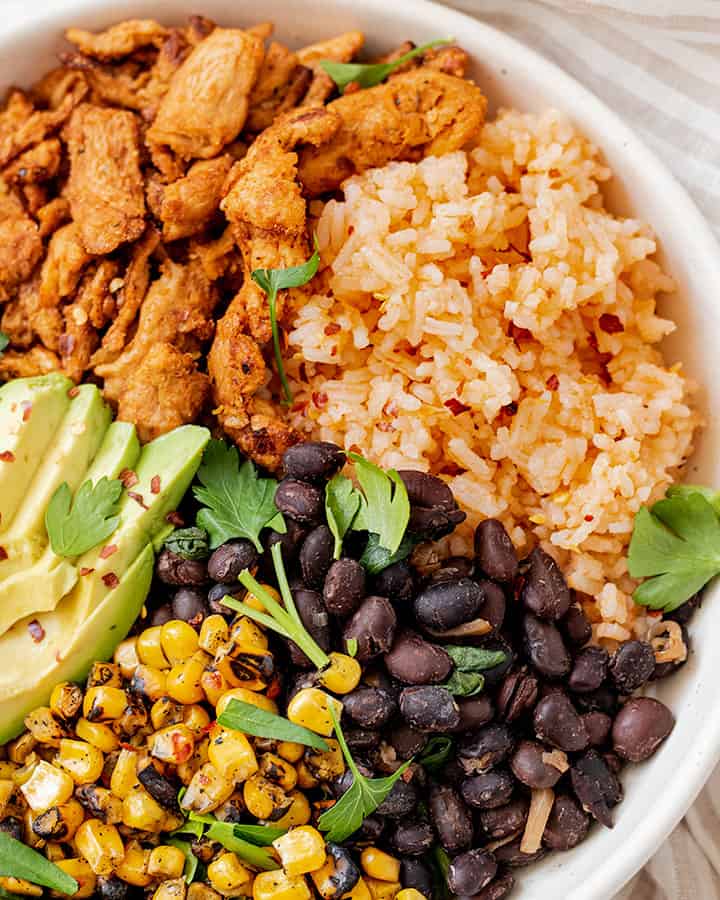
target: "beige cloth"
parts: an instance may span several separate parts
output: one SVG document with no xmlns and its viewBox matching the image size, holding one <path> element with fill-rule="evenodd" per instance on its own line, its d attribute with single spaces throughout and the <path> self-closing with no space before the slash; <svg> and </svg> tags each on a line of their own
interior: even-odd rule
<svg viewBox="0 0 720 900">
<path fill-rule="evenodd" d="M 523 41 L 559 65 L 596 94 L 624 118 L 685 186 L 720 238 L 720 0 L 445 0 L 446 4 L 465 11 Z M 720 900 L 720 769 L 715 772 L 694 807 L 646 868 L 614 900 Z"/>
</svg>

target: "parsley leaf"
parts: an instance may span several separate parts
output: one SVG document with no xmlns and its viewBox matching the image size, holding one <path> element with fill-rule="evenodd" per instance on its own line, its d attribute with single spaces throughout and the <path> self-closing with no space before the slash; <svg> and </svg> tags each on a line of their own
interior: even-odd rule
<svg viewBox="0 0 720 900">
<path fill-rule="evenodd" d="M 45 515 L 45 524 L 53 552 L 59 556 L 75 557 L 98 545 L 114 532 L 119 522 L 118 507 L 123 487 L 119 480 L 102 477 L 94 484 L 89 480 L 82 484 L 73 499 L 72 492 L 67 482 L 63 482 L 55 491 L 48 505 Z"/>
<path fill-rule="evenodd" d="M 280 334 L 276 308 L 277 294 L 279 290 L 302 286 L 308 283 L 316 275 L 320 261 L 320 257 L 315 237 L 315 251 L 307 262 L 301 265 L 280 269 L 256 269 L 251 273 L 251 277 L 267 296 L 268 300 L 275 358 L 284 394 L 284 402 L 288 404 L 292 403 L 292 395 L 285 371 L 280 340 Z"/>
<path fill-rule="evenodd" d="M 322 68 L 333 80 L 342 95 L 350 83 L 356 84 L 361 88 L 366 88 L 374 86 L 385 80 L 391 73 L 411 59 L 423 54 L 428 50 L 437 46 L 452 43 L 454 39 L 446 38 L 432 41 L 409 51 L 392 62 L 372 64 L 342 63 L 330 60 L 320 60 L 319 64 Z"/>
<path fill-rule="evenodd" d="M 666 493 L 666 497 L 670 499 L 679 498 L 685 498 L 693 494 L 698 494 L 704 497 L 713 507 L 720 517 L 720 491 L 700 485 L 679 484 L 670 486 Z"/>
<path fill-rule="evenodd" d="M 63 894 L 74 894 L 80 889 L 77 881 L 37 851 L 16 840 L 0 830 L 0 873 L 5 877 L 12 877 L 25 880 L 37 885 L 49 888 Z"/>
<path fill-rule="evenodd" d="M 454 746 L 453 739 L 446 735 L 434 735 L 429 740 L 425 748 L 418 758 L 418 762 L 427 770 L 432 773 L 439 771 L 443 768 L 452 753 Z"/>
<path fill-rule="evenodd" d="M 320 816 L 318 823 L 320 830 L 326 832 L 326 841 L 340 843 L 358 830 L 365 818 L 373 812 L 384 800 L 390 792 L 393 786 L 410 764 L 410 759 L 390 776 L 384 778 L 368 779 L 361 774 L 350 752 L 340 725 L 334 711 L 330 705 L 329 712 L 332 719 L 336 735 L 347 764 L 353 776 L 352 784 L 335 803 L 334 805 Z"/>
<path fill-rule="evenodd" d="M 474 696 L 483 690 L 485 682 L 484 675 L 474 672 L 463 672 L 456 669 L 451 674 L 449 678 L 441 685 L 453 695 L 468 697 Z"/>
<path fill-rule="evenodd" d="M 318 734 L 277 715 L 253 705 L 232 698 L 226 709 L 217 720 L 222 727 L 235 730 L 261 738 L 298 743 L 324 751 L 328 751 L 328 745 Z"/>
<path fill-rule="evenodd" d="M 214 549 L 232 538 L 248 538 L 260 553 L 263 549 L 259 539 L 260 531 L 271 524 L 276 531 L 285 533 L 285 523 L 274 502 L 277 485 L 276 479 L 260 478 L 252 461 L 246 460 L 241 466 L 237 449 L 220 440 L 211 440 L 205 450 L 202 463 L 197 474 L 202 486 L 193 487 L 194 497 L 205 506 L 197 515 L 198 526 L 205 529 L 210 537 L 210 547 Z"/>
<path fill-rule="evenodd" d="M 697 592 L 720 571 L 720 522 L 714 507 L 700 489 L 674 490 L 666 499 L 656 502 L 651 509 L 642 507 L 636 515 L 628 556 L 628 568 L 631 577 L 647 579 L 635 591 L 634 600 L 637 604 L 669 612 L 677 608 Z"/>
<path fill-rule="evenodd" d="M 442 647 L 453 661 L 457 670 L 464 672 L 475 672 L 493 668 L 505 662 L 507 656 L 504 651 L 490 650 L 472 646 L 446 645 Z"/>
<path fill-rule="evenodd" d="M 410 504 L 406 488 L 396 470 L 391 469 L 386 472 L 357 454 L 350 453 L 363 494 L 360 507 L 353 524 L 354 530 L 364 530 L 377 535 L 379 545 L 392 554 L 397 552 L 401 544 L 410 518 Z"/>
<path fill-rule="evenodd" d="M 327 483 L 325 497 L 325 509 L 328 526 L 335 539 L 334 552 L 334 558 L 339 560 L 341 553 L 344 536 L 351 527 L 361 504 L 361 496 L 354 486 L 351 480 L 341 474 L 337 474 Z"/>
<path fill-rule="evenodd" d="M 0 355 L 8 347 L 10 343 L 10 339 L 6 333 L 0 331 Z"/>
<path fill-rule="evenodd" d="M 243 839 L 236 834 L 234 824 L 222 822 L 216 820 L 208 829 L 206 836 L 209 840 L 218 842 L 226 849 L 236 854 L 239 858 L 253 866 L 266 871 L 279 869 L 280 865 L 272 851 Z"/>
<path fill-rule="evenodd" d="M 391 565 L 407 558 L 415 547 L 417 541 L 411 534 L 405 534 L 396 552 L 391 553 L 380 545 L 379 535 L 371 533 L 368 537 L 368 541 L 359 561 L 369 575 L 375 575 Z"/>
</svg>

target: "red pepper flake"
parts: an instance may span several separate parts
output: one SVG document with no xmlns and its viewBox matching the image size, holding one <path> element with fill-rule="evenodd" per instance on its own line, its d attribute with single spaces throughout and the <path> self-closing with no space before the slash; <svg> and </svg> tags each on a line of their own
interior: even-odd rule
<svg viewBox="0 0 720 900">
<path fill-rule="evenodd" d="M 30 418 L 33 406 L 31 402 L 27 401 L 23 401 L 21 404 L 22 411 L 23 409 L 22 420 L 26 423 Z"/>
<path fill-rule="evenodd" d="M 314 404 L 317 408 L 321 408 L 325 406 L 328 402 L 328 397 L 327 393 L 321 391 L 319 392 L 312 392 L 312 400 Z"/>
<path fill-rule="evenodd" d="M 456 398 L 450 398 L 449 400 L 445 401 L 443 405 L 451 411 L 454 416 L 456 416 L 468 411 L 471 407 L 463 403 Z"/>
<path fill-rule="evenodd" d="M 159 475 L 155 475 L 151 480 L 151 493 L 155 494 L 159 494 L 161 489 L 161 479 Z"/>
<path fill-rule="evenodd" d="M 211 721 L 204 726 L 200 729 L 201 735 L 208 735 L 212 731 L 215 726 L 216 722 L 215 721 Z"/>
<path fill-rule="evenodd" d="M 380 431 L 384 433 L 393 432 L 397 429 L 389 422 L 382 421 L 376 424 L 376 428 Z"/>
<path fill-rule="evenodd" d="M 333 357 L 336 356 L 338 351 L 338 347 L 336 345 L 331 348 L 331 353 L 329 354 Z"/>
<path fill-rule="evenodd" d="M 592 522 L 594 520 L 594 516 L 590 514 L 584 516 L 584 521 L 588 522 Z"/>
<path fill-rule="evenodd" d="M 126 468 L 121 471 L 118 477 L 126 490 L 134 486 L 138 483 L 139 479 L 134 471 Z"/>
<path fill-rule="evenodd" d="M 171 741 L 175 757 L 178 764 L 184 763 L 192 756 L 194 748 L 192 742 L 177 732 L 172 732 Z"/>
<path fill-rule="evenodd" d="M 350 81 L 345 87 L 343 94 L 351 94 L 357 92 L 361 89 L 360 83 L 356 81 Z"/>
<path fill-rule="evenodd" d="M 177 527 L 184 527 L 185 522 L 181 515 L 176 511 L 170 511 L 165 517 L 166 521 L 171 524 L 175 525 Z"/>
<path fill-rule="evenodd" d="M 79 570 L 79 574 L 82 578 L 91 574 L 95 571 L 95 569 L 91 567 L 90 568 L 86 567 L 81 567 Z"/>
<path fill-rule="evenodd" d="M 34 619 L 29 623 L 27 627 L 33 642 L 38 643 L 42 642 L 46 635 L 45 631 L 38 620 Z"/>
<path fill-rule="evenodd" d="M 79 392 L 79 388 L 78 386 L 74 386 L 70 389 L 69 389 L 67 393 L 68 397 L 73 398 L 77 396 Z"/>
<path fill-rule="evenodd" d="M 130 491 L 128 491 L 128 496 L 140 505 L 144 509 L 150 509 L 145 503 L 143 496 L 139 493 Z"/>
<path fill-rule="evenodd" d="M 406 783 L 410 782 L 414 775 L 413 771 L 409 768 L 403 772 L 401 776 L 402 780 Z"/>
<path fill-rule="evenodd" d="M 1 546 L 0 547 L 0 561 L 4 561 L 8 558 L 8 554 L 5 548 Z"/>
<path fill-rule="evenodd" d="M 296 401 L 290 409 L 294 412 L 302 413 L 304 414 L 309 404 L 308 401 Z"/>
<path fill-rule="evenodd" d="M 120 582 L 118 577 L 114 572 L 110 572 L 102 576 L 102 580 L 106 587 L 110 589 L 116 589 Z"/>
<path fill-rule="evenodd" d="M 598 343 L 597 338 L 595 334 L 591 332 L 587 336 L 587 340 L 588 344 L 593 350 L 598 351 Z"/>
<path fill-rule="evenodd" d="M 525 328 L 515 325 L 515 323 L 511 323 L 510 328 L 510 334 L 516 343 L 532 340 L 533 336 L 531 331 Z"/>
<path fill-rule="evenodd" d="M 133 752 L 136 752 L 138 748 L 130 743 L 121 741 L 119 745 L 122 749 Z"/>
<path fill-rule="evenodd" d="M 558 390 L 559 384 L 559 380 L 557 375 L 553 373 L 549 377 L 546 382 L 546 386 L 549 390 L 554 391 Z"/>
<path fill-rule="evenodd" d="M 599 317 L 599 327 L 605 332 L 611 334 L 622 332 L 625 330 L 621 320 L 617 315 L 605 313 Z"/>
<path fill-rule="evenodd" d="M 15 462 L 15 457 L 12 451 L 7 450 L 0 452 L 0 461 L 5 462 Z"/>
<path fill-rule="evenodd" d="M 331 323 L 325 326 L 324 331 L 325 335 L 330 336 L 337 334 L 341 331 L 341 326 L 336 323 Z"/>
<path fill-rule="evenodd" d="M 113 555 L 118 549 L 117 545 L 111 544 L 103 547 L 99 554 L 100 558 L 106 559 Z"/>
<path fill-rule="evenodd" d="M 268 687 L 266 691 L 266 696 L 270 699 L 275 699 L 281 692 L 282 686 L 282 682 L 280 677 L 276 674 L 273 678 Z"/>
<path fill-rule="evenodd" d="M 362 454 L 362 448 L 360 447 L 356 444 L 352 444 L 348 449 L 348 452 L 353 453 L 360 455 Z"/>
</svg>

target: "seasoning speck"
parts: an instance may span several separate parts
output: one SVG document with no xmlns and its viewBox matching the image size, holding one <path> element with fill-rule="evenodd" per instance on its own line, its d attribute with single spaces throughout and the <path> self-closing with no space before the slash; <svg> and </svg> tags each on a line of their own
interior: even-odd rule
<svg viewBox="0 0 720 900">
<path fill-rule="evenodd" d="M 106 559 L 113 555 L 118 549 L 117 545 L 110 544 L 103 547 L 99 554 L 100 558 Z"/>
<path fill-rule="evenodd" d="M 165 517 L 166 521 L 171 524 L 175 525 L 176 527 L 180 527 L 184 526 L 185 522 L 181 515 L 176 511 L 170 511 Z"/>
<path fill-rule="evenodd" d="M 92 568 L 85 567 L 81 567 L 79 570 L 79 574 L 82 578 L 91 574 L 95 571 L 95 569 L 91 567 Z"/>
<path fill-rule="evenodd" d="M 123 469 L 120 473 L 118 477 L 125 489 L 129 489 L 138 483 L 139 479 L 135 472 L 130 469 Z"/>
<path fill-rule="evenodd" d="M 45 637 L 45 631 L 38 620 L 34 619 L 29 623 L 27 627 L 33 642 L 38 643 L 42 642 Z"/>
<path fill-rule="evenodd" d="M 142 495 L 136 492 L 128 491 L 128 496 L 140 505 L 142 508 L 147 509 L 149 508 L 145 503 L 144 499 Z"/>
<path fill-rule="evenodd" d="M 110 589 L 115 589 L 119 584 L 119 578 L 114 572 L 110 572 L 102 576 L 102 580 L 106 587 Z"/>
<path fill-rule="evenodd" d="M 155 475 L 151 480 L 151 492 L 154 494 L 159 494 L 161 489 L 161 479 L 159 475 Z"/>
<path fill-rule="evenodd" d="M 24 401 L 21 405 L 23 412 L 22 419 L 25 423 L 29 420 L 32 410 L 32 403 L 28 401 Z"/>
<path fill-rule="evenodd" d="M 8 554 L 5 548 L 0 546 L 0 561 L 4 561 L 8 558 Z"/>
<path fill-rule="evenodd" d="M 459 415 L 470 410 L 470 407 L 460 401 L 456 398 L 450 398 L 442 404 L 455 416 Z"/>
<path fill-rule="evenodd" d="M 0 452 L 0 461 L 5 462 L 14 462 L 15 458 L 14 454 L 10 450 Z"/>
<path fill-rule="evenodd" d="M 79 391 L 79 387 L 75 386 L 68 390 L 68 397 L 73 398 L 78 395 Z"/>
</svg>

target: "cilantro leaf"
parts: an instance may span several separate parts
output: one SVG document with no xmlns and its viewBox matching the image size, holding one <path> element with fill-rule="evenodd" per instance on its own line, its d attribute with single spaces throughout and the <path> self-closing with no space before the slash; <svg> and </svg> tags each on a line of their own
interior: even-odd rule
<svg viewBox="0 0 720 900">
<path fill-rule="evenodd" d="M 280 865 L 272 851 L 243 839 L 235 834 L 235 826 L 231 823 L 216 821 L 207 829 L 206 836 L 209 840 L 218 842 L 226 849 L 236 854 L 239 858 L 253 866 L 266 871 L 279 869 Z"/>
<path fill-rule="evenodd" d="M 49 502 L 45 515 L 45 525 L 53 552 L 59 556 L 76 557 L 101 543 L 115 531 L 119 522 L 118 507 L 123 487 L 121 481 L 103 476 L 93 485 L 90 480 L 83 483 L 73 498 L 69 485 L 65 481 L 57 488 Z"/>
<path fill-rule="evenodd" d="M 453 695 L 469 697 L 480 693 L 484 687 L 485 680 L 482 674 L 475 672 L 464 672 L 456 669 L 451 674 L 449 678 L 441 685 Z"/>
<path fill-rule="evenodd" d="M 386 472 L 357 454 L 350 453 L 363 494 L 360 507 L 353 525 L 355 530 L 366 530 L 377 535 L 379 545 L 393 554 L 399 549 L 409 521 L 410 505 L 407 490 L 396 470 L 391 469 Z"/>
<path fill-rule="evenodd" d="M 326 841 L 340 843 L 358 830 L 365 818 L 373 812 L 384 800 L 390 792 L 393 786 L 410 764 L 410 759 L 390 776 L 383 778 L 370 779 L 363 776 L 358 769 L 348 747 L 340 725 L 333 709 L 329 706 L 329 712 L 332 719 L 336 735 L 347 764 L 353 776 L 352 784 L 330 809 L 321 815 L 318 822 L 320 830 L 326 832 Z"/>
<path fill-rule="evenodd" d="M 273 478 L 260 478 L 252 461 L 248 460 L 239 465 L 239 457 L 237 449 L 220 440 L 211 440 L 205 450 L 202 463 L 197 474 L 202 486 L 193 487 L 194 497 L 205 506 L 197 515 L 198 526 L 205 529 L 210 537 L 210 547 L 214 549 L 232 538 L 248 538 L 260 553 L 263 549 L 259 539 L 260 532 L 272 521 L 274 529 L 284 533 L 285 525 L 274 501 L 277 483 Z"/>
<path fill-rule="evenodd" d="M 6 348 L 10 345 L 10 339 L 6 333 L 0 331 L 0 354 L 2 354 Z"/>
<path fill-rule="evenodd" d="M 352 525 L 361 503 L 361 495 L 355 488 L 351 480 L 341 474 L 337 474 L 327 483 L 325 497 L 325 509 L 328 526 L 335 539 L 334 552 L 334 558 L 339 560 L 342 550 L 342 543 L 345 535 Z"/>
<path fill-rule="evenodd" d="M 348 655 L 354 658 L 356 657 L 358 650 L 358 640 L 355 638 L 349 638 L 346 642 L 346 650 Z"/>
<path fill-rule="evenodd" d="M 63 894 L 74 894 L 80 889 L 77 881 L 41 854 L 23 843 L 0 831 L 0 873 L 5 877 L 12 877 L 25 880 L 39 886 L 46 887 Z"/>
<path fill-rule="evenodd" d="M 628 556 L 628 567 L 631 577 L 647 579 L 635 590 L 634 599 L 637 604 L 669 612 L 673 611 L 701 589 L 710 579 L 720 572 L 720 522 L 714 508 L 703 492 L 696 490 L 674 492 L 665 499 L 655 503 L 651 509 L 642 507 L 636 515 Z"/>
<path fill-rule="evenodd" d="M 179 839 L 175 837 L 169 837 L 164 841 L 169 845 L 181 850 L 185 856 L 185 863 L 183 875 L 187 884 L 191 884 L 194 880 L 197 872 L 199 861 L 198 857 L 193 853 L 191 845 L 189 841 Z M 203 833 L 201 828 L 200 834 Z"/>
<path fill-rule="evenodd" d="M 371 533 L 368 537 L 368 541 L 359 562 L 371 576 L 377 574 L 387 567 L 408 557 L 417 543 L 416 539 L 411 535 L 405 534 L 396 552 L 391 553 L 379 544 L 379 536 Z"/>
<path fill-rule="evenodd" d="M 699 494 L 705 498 L 713 507 L 720 517 L 720 492 L 702 485 L 677 484 L 669 487 L 666 493 L 666 497 L 670 499 L 679 498 L 685 498 L 693 494 Z"/>
<path fill-rule="evenodd" d="M 453 661 L 457 670 L 463 672 L 476 672 L 493 668 L 505 662 L 507 656 L 505 652 L 500 650 L 489 650 L 478 647 L 457 645 L 444 645 L 443 648 Z"/>
<path fill-rule="evenodd" d="M 452 753 L 454 746 L 452 738 L 446 735 L 433 735 L 429 740 L 426 746 L 418 758 L 418 762 L 427 770 L 432 773 L 439 771 L 443 768 Z"/>
<path fill-rule="evenodd" d="M 428 50 L 437 46 L 452 43 L 454 39 L 446 38 L 432 41 L 409 51 L 392 62 L 372 64 L 342 63 L 330 60 L 320 60 L 319 64 L 322 68 L 333 80 L 342 95 L 350 83 L 356 84 L 361 88 L 366 88 L 374 86 L 385 80 L 391 73 L 411 59 L 423 54 Z"/>
<path fill-rule="evenodd" d="M 284 394 L 284 402 L 288 404 L 292 403 L 292 394 L 285 371 L 280 340 L 280 333 L 276 308 L 277 294 L 279 290 L 302 286 L 308 283 L 316 275 L 320 262 L 320 256 L 317 246 L 317 238 L 315 238 L 315 251 L 307 262 L 301 265 L 280 269 L 256 269 L 251 274 L 251 278 L 267 294 L 269 309 L 275 359 Z"/>
<path fill-rule="evenodd" d="M 281 741 L 288 741 L 305 745 L 324 751 L 328 750 L 328 744 L 316 733 L 268 711 L 261 709 L 255 705 L 232 699 L 225 710 L 218 719 L 218 723 L 223 727 L 235 730 L 258 737 Z"/>
</svg>

